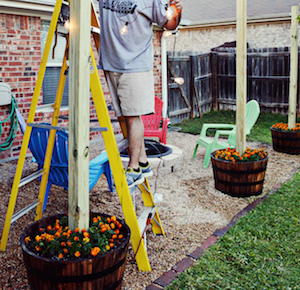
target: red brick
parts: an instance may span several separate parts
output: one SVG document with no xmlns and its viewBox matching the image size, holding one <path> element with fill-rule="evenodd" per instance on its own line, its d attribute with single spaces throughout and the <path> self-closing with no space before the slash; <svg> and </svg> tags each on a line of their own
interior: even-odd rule
<svg viewBox="0 0 300 290">
<path fill-rule="evenodd" d="M 147 286 L 146 289 L 147 290 L 160 290 L 163 288 L 157 285 L 152 284 L 152 285 Z"/>
<path fill-rule="evenodd" d="M 175 272 L 181 273 L 188 268 L 193 264 L 193 261 L 189 258 L 185 258 L 183 259 L 174 266 L 173 265 L 172 270 L 177 271 Z"/>
<path fill-rule="evenodd" d="M 204 249 L 203 249 L 199 247 L 197 247 L 196 250 L 195 250 L 191 253 L 187 255 L 191 257 L 194 259 L 199 259 L 201 257 L 203 252 L 204 252 Z"/>
<path fill-rule="evenodd" d="M 174 271 L 167 271 L 169 272 L 165 272 L 161 277 L 154 281 L 154 284 L 157 284 L 163 287 L 165 287 L 169 285 L 174 279 L 176 279 L 178 274 Z"/>
<path fill-rule="evenodd" d="M 217 241 L 217 237 L 213 236 L 209 236 L 211 237 L 208 237 L 206 241 L 201 245 L 201 248 L 205 250 L 210 246 L 212 246 Z"/>
</svg>

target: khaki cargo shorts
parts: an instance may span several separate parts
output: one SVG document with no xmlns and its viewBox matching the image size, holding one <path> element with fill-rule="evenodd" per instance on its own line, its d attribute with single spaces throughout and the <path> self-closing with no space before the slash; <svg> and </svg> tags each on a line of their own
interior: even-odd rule
<svg viewBox="0 0 300 290">
<path fill-rule="evenodd" d="M 115 111 L 116 117 L 125 116 L 136 116 L 145 115 L 149 114 L 154 113 L 154 81 L 153 70 L 145 72 L 129 73 L 121 73 L 106 71 L 105 73 L 112 101 Z"/>
</svg>

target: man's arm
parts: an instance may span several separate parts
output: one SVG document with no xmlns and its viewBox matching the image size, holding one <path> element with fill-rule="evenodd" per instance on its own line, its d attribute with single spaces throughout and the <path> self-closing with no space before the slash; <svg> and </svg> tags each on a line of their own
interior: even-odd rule
<svg viewBox="0 0 300 290">
<path fill-rule="evenodd" d="M 181 18 L 182 3 L 181 0 L 170 0 L 170 7 L 174 9 L 174 13 L 172 18 L 165 23 L 164 27 L 169 30 L 174 30 L 179 25 Z"/>
</svg>

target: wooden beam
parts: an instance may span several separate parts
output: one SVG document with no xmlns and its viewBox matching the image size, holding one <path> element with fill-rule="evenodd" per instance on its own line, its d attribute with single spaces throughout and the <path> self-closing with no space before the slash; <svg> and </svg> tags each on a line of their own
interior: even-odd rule
<svg viewBox="0 0 300 290">
<path fill-rule="evenodd" d="M 246 111 L 247 89 L 247 43 L 246 39 L 247 21 L 247 0 L 236 0 L 237 10 L 237 33 L 236 56 L 236 76 L 237 74 L 236 83 L 236 149 L 241 153 L 245 151 L 246 147 L 245 117 Z"/>
<path fill-rule="evenodd" d="M 297 74 L 298 66 L 298 23 L 297 19 L 298 15 L 298 6 L 292 6 L 291 15 L 291 41 L 290 64 L 290 72 L 289 95 L 289 109 L 288 122 L 288 126 L 290 129 L 295 127 L 296 123 L 296 112 L 297 88 L 298 72 Z"/>
<path fill-rule="evenodd" d="M 70 55 L 69 109 L 69 211 L 69 225 L 71 229 L 78 227 L 88 229 L 89 225 L 89 120 L 90 62 L 91 61 L 90 48 L 91 42 L 90 37 L 91 33 L 90 28 L 91 20 L 91 4 L 90 0 L 70 0 L 70 47 L 69 51 Z"/>
</svg>

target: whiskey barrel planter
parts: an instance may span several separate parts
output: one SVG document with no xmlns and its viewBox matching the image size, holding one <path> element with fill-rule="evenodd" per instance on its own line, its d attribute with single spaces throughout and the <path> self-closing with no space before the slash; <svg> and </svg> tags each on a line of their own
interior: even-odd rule
<svg viewBox="0 0 300 290">
<path fill-rule="evenodd" d="M 25 237 L 37 234 L 40 227 L 44 227 L 52 223 L 57 219 L 61 218 L 64 214 L 60 214 L 42 219 L 32 224 L 25 229 L 21 236 L 20 241 L 23 253 L 24 260 L 27 270 L 29 283 L 32 290 L 57 290 L 55 289 L 68 290 L 120 290 L 122 282 L 130 236 L 130 229 L 122 220 L 117 220 L 123 225 L 119 232 L 123 234 L 125 239 L 114 249 L 102 255 L 91 258 L 62 261 L 42 257 L 37 255 L 28 249 L 24 241 Z M 92 216 L 102 215 L 103 217 L 108 215 L 92 213 Z"/>
<path fill-rule="evenodd" d="M 287 132 L 276 130 L 271 127 L 272 141 L 273 145 L 273 149 L 276 151 L 291 154 L 300 154 L 300 132 L 298 131 Z"/>
<path fill-rule="evenodd" d="M 264 159 L 258 161 L 248 162 L 235 162 L 218 159 L 213 156 L 214 153 L 211 153 L 211 158 L 215 183 L 215 188 L 226 194 L 236 197 L 247 197 L 261 194 L 263 189 L 263 184 L 266 170 L 267 166 L 268 156 Z"/>
</svg>

